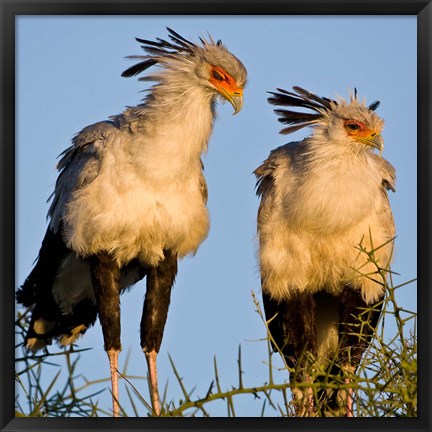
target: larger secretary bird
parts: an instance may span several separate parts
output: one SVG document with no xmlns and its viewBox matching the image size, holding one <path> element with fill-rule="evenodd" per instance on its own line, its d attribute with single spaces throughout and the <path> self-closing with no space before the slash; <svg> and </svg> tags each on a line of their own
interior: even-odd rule
<svg viewBox="0 0 432 432">
<path fill-rule="evenodd" d="M 287 134 L 311 125 L 313 134 L 299 142 L 292 142 L 273 150 L 268 158 L 255 172 L 258 179 L 257 192 L 261 199 L 258 216 L 259 254 L 263 300 L 266 317 L 274 348 L 280 351 L 291 371 L 291 381 L 307 383 L 313 380 L 310 371 L 325 371 L 324 375 L 340 376 L 339 382 L 349 384 L 349 374 L 354 373 L 369 342 L 380 315 L 381 300 L 384 295 L 384 279 L 391 259 L 395 229 L 386 189 L 394 190 L 395 170 L 381 155 L 383 148 L 382 130 L 384 121 L 375 113 L 379 101 L 368 105 L 358 100 L 355 91 L 348 102 L 319 97 L 299 87 L 294 87 L 294 92 L 282 90 L 273 93 L 268 102 L 274 105 L 310 110 L 311 112 L 294 111 L 284 108 L 275 110 L 280 122 L 289 125 L 280 132 Z M 351 392 L 323 391 L 324 386 L 315 396 L 312 391 L 293 390 L 297 416 L 353 416 Z M 307 361 L 319 361 L 308 370 Z M 322 375 L 318 382 L 329 379 Z"/>
<path fill-rule="evenodd" d="M 140 330 L 142 347 L 148 364 L 153 412 L 159 416 L 161 411 L 157 378 L 156 359 L 161 343 L 170 301 L 170 295 L 177 271 L 177 260 L 196 251 L 208 234 L 209 222 L 206 185 L 201 156 L 207 148 L 215 116 L 215 104 L 218 97 L 231 103 L 236 113 L 241 110 L 247 74 L 245 67 L 221 42 L 200 38 L 201 44 L 195 44 L 168 28 L 169 40 L 158 39 L 154 41 L 138 39 L 147 55 L 133 57 L 140 60 L 121 75 L 128 77 L 136 75 L 157 64 L 159 71 L 139 80 L 156 82 L 140 105 L 128 108 L 121 114 L 85 128 L 73 138 L 72 145 L 64 152 L 58 165 L 59 173 L 48 214 L 51 219 L 34 268 L 17 293 L 18 302 L 33 309 L 25 344 L 33 352 L 50 344 L 53 338 L 63 345 L 72 344 L 99 317 L 103 332 L 104 346 L 109 358 L 113 395 L 113 416 L 119 416 L 117 371 L 120 343 L 120 293 L 146 276 L 146 292 Z"/>
</svg>

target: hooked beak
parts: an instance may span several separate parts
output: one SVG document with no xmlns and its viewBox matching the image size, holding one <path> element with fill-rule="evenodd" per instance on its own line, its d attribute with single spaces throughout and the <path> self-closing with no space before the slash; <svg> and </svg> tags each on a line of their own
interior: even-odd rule
<svg viewBox="0 0 432 432">
<path fill-rule="evenodd" d="M 217 89 L 222 96 L 230 102 L 234 109 L 234 111 L 233 115 L 237 114 L 242 109 L 243 103 L 243 90 L 240 88 L 231 89 L 227 89 L 222 86 L 216 86 Z"/>
<path fill-rule="evenodd" d="M 237 114 L 242 109 L 243 103 L 243 94 L 241 93 L 239 94 L 234 94 L 227 98 L 228 100 L 232 105 L 234 109 L 234 111 L 233 115 Z"/>
<path fill-rule="evenodd" d="M 360 138 L 360 141 L 365 144 L 375 148 L 380 151 L 380 155 L 382 154 L 384 147 L 384 141 L 380 133 L 374 135 L 373 136 Z"/>
</svg>

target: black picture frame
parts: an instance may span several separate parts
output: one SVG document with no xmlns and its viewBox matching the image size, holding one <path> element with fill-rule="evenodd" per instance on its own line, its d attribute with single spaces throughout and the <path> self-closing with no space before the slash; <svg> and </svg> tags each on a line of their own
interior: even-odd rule
<svg viewBox="0 0 432 432">
<path fill-rule="evenodd" d="M 0 431 L 61 430 L 117 430 L 176 431 L 207 430 L 218 431 L 241 430 L 257 431 L 280 430 L 329 430 L 361 430 L 426 431 L 431 430 L 431 343 L 432 330 L 430 312 L 432 308 L 430 290 L 432 261 L 430 252 L 431 238 L 430 224 L 431 218 L 431 143 L 432 100 L 431 79 L 432 6 L 431 1 L 412 0 L 364 1 L 334 0 L 330 2 L 317 0 L 249 1 L 220 2 L 214 1 L 151 1 L 136 0 L 70 1 L 0 0 L 1 8 L 1 144 L 0 149 L 1 177 L 1 236 L 0 271 L 2 286 L 0 291 L 1 323 L 0 374 Z M 122 418 L 118 419 L 104 418 L 87 419 L 79 418 L 14 418 L 14 359 L 15 281 L 14 266 L 15 252 L 15 162 L 14 145 L 15 105 L 15 17 L 19 15 L 130 15 L 134 14 L 147 15 L 158 14 L 185 15 L 417 15 L 418 36 L 417 41 L 418 67 L 418 272 L 419 300 L 418 304 L 419 368 L 418 418 L 408 419 L 315 419 L 237 418 L 182 419 L 168 418 Z"/>
</svg>

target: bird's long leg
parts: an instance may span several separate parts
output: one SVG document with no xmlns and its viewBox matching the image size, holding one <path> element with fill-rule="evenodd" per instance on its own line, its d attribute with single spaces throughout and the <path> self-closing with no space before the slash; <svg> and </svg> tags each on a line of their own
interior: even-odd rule
<svg viewBox="0 0 432 432">
<path fill-rule="evenodd" d="M 339 311 L 340 319 L 339 332 L 342 336 L 339 352 L 339 358 L 338 362 L 343 365 L 343 369 L 353 375 L 361 360 L 362 354 L 369 344 L 381 314 L 382 302 L 372 305 L 368 305 L 364 300 L 359 291 L 347 286 L 344 290 L 340 298 L 339 305 Z M 353 389 L 349 388 L 346 392 L 346 417 L 353 417 Z M 344 383 L 351 383 L 350 379 L 347 377 Z"/>
<path fill-rule="evenodd" d="M 350 388 L 346 390 L 347 394 L 346 401 L 346 408 L 347 410 L 346 417 L 353 417 L 353 392 L 352 388 Z M 350 384 L 350 380 L 349 378 L 345 378 L 345 382 L 346 384 Z"/>
<path fill-rule="evenodd" d="M 157 351 L 153 350 L 149 352 L 145 352 L 146 359 L 149 373 L 149 385 L 150 389 L 151 401 L 154 413 L 159 416 L 161 411 L 161 407 L 160 400 L 158 384 L 157 367 Z"/>
<path fill-rule="evenodd" d="M 120 268 L 116 262 L 107 254 L 99 254 L 92 257 L 90 261 L 91 275 L 94 288 L 99 317 L 103 332 L 104 342 L 104 347 L 109 359 L 112 389 L 112 397 L 113 417 L 119 417 L 119 411 L 118 368 L 118 355 L 121 350 L 120 331 L 120 288 L 119 284 L 120 274 Z"/>
<path fill-rule="evenodd" d="M 312 381 L 307 370 L 309 363 L 306 351 L 316 356 L 317 344 L 317 335 L 315 325 L 316 304 L 311 294 L 301 293 L 294 295 L 289 299 L 284 299 L 279 301 L 275 300 L 263 289 L 263 299 L 266 317 L 269 322 L 268 327 L 274 341 L 273 348 L 281 352 L 285 359 L 287 366 L 291 369 L 290 376 L 296 417 L 311 415 L 315 410 L 314 404 L 313 391 L 311 387 L 300 387 L 295 384 L 307 381 Z"/>
<path fill-rule="evenodd" d="M 307 417 L 311 417 L 315 415 L 315 405 L 313 391 L 312 387 L 308 387 L 304 390 L 306 390 L 306 415 Z M 310 374 L 306 373 L 305 377 L 305 381 L 312 384 L 314 382 L 313 381 Z"/>
<path fill-rule="evenodd" d="M 118 358 L 119 350 L 113 349 L 109 349 L 107 353 L 109 360 L 112 391 L 112 401 L 113 417 L 119 417 L 119 405 L 118 401 L 119 396 L 118 381 Z"/>
<path fill-rule="evenodd" d="M 165 251 L 165 259 L 159 262 L 158 266 L 150 268 L 147 274 L 147 287 L 141 323 L 141 345 L 146 357 L 149 373 L 149 381 L 152 405 L 154 414 L 159 416 L 161 412 L 160 400 L 159 396 L 156 359 L 161 345 L 164 328 L 166 322 L 170 300 L 171 291 L 177 272 L 177 257 L 169 251 Z"/>
</svg>

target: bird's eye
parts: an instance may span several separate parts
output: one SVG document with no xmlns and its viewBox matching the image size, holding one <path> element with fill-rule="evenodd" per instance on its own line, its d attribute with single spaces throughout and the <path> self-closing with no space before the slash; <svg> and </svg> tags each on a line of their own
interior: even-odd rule
<svg viewBox="0 0 432 432">
<path fill-rule="evenodd" d="M 219 81 L 223 81 L 225 80 L 225 76 L 221 73 L 216 70 L 213 70 L 212 73 L 213 78 L 214 78 Z"/>
<path fill-rule="evenodd" d="M 351 132 L 357 132 L 361 129 L 360 125 L 354 122 L 347 122 L 345 125 L 346 129 Z"/>
</svg>

